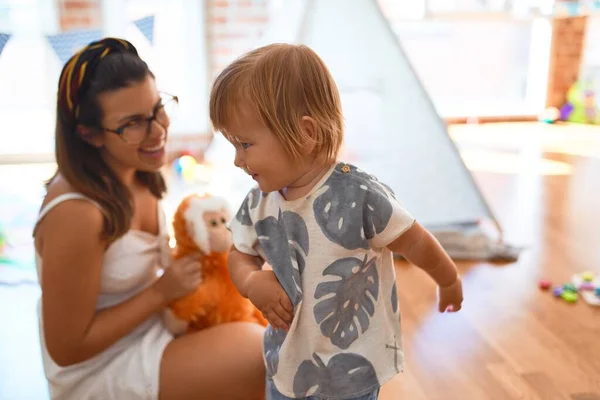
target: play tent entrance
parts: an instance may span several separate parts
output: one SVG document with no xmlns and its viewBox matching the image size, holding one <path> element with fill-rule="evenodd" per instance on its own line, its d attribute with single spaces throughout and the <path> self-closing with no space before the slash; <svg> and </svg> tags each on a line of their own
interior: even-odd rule
<svg viewBox="0 0 600 400">
<path fill-rule="evenodd" d="M 396 35 L 374 0 L 287 0 L 277 8 L 259 45 L 278 42 L 307 44 L 322 57 L 330 69 L 340 89 L 346 121 L 346 140 L 344 148 L 344 159 L 373 174 L 391 186 L 398 198 L 421 223 L 433 232 L 454 259 L 516 258 L 516 250 L 502 243 L 501 229 L 449 135 L 429 96 L 412 67 Z"/>
</svg>

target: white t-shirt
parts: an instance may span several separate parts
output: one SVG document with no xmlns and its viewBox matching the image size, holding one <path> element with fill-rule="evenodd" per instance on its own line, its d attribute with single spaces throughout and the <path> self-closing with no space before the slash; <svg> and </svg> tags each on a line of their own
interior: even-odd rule
<svg viewBox="0 0 600 400">
<path fill-rule="evenodd" d="M 294 398 L 313 395 L 334 399 L 346 399 L 361 396 L 381 386 L 403 369 L 402 336 L 392 252 L 385 247 L 411 227 L 415 220 L 398 202 L 390 188 L 372 176 L 348 164 L 336 163 L 306 197 L 287 202 L 279 192 L 263 193 L 257 187 L 250 191 L 230 225 L 235 246 L 241 252 L 260 257 L 270 265 L 294 305 L 294 318 L 288 333 L 268 327 L 264 339 L 264 353 L 268 376 L 283 395 Z"/>
</svg>

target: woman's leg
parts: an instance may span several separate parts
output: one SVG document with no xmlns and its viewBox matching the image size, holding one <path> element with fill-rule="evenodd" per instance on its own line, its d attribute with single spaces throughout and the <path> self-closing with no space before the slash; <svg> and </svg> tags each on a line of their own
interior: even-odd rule
<svg viewBox="0 0 600 400">
<path fill-rule="evenodd" d="M 160 367 L 159 396 L 161 400 L 209 399 L 240 400 L 265 399 L 265 368 L 262 351 L 264 329 L 257 324 L 245 323 L 230 323 L 174 339 L 165 349 Z"/>
</svg>

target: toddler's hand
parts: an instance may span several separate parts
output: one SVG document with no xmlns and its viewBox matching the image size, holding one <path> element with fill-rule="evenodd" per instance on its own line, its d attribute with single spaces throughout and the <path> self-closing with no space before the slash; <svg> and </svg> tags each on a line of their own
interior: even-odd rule
<svg viewBox="0 0 600 400">
<path fill-rule="evenodd" d="M 463 297 L 461 278 L 457 278 L 455 282 L 447 286 L 438 286 L 439 308 L 439 312 L 443 312 L 447 311 L 452 312 L 456 312 L 460 310 L 462 305 Z"/>
<path fill-rule="evenodd" d="M 288 330 L 293 318 L 293 307 L 287 294 L 279 283 L 273 271 L 267 270 L 260 270 L 250 274 L 245 283 L 247 296 L 252 303 L 260 310 L 267 321 L 276 329 L 280 329 Z"/>
</svg>

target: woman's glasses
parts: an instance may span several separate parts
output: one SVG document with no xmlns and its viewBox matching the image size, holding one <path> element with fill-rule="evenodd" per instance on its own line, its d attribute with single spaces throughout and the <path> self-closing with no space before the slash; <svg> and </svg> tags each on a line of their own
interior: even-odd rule
<svg viewBox="0 0 600 400">
<path fill-rule="evenodd" d="M 129 144 L 139 144 L 144 140 L 151 130 L 151 125 L 153 121 L 157 121 L 162 126 L 167 129 L 178 107 L 178 97 L 167 93 L 160 93 L 161 100 L 154 110 L 153 115 L 148 118 L 139 117 L 131 119 L 116 129 L 102 128 L 102 129 L 119 135 L 123 141 Z"/>
</svg>

